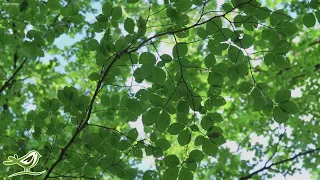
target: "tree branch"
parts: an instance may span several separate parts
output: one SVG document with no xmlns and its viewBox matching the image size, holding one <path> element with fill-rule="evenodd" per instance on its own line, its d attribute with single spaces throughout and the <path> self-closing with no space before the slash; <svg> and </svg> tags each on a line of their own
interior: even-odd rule
<svg viewBox="0 0 320 180">
<path fill-rule="evenodd" d="M 271 156 L 266 162 L 264 166 L 265 168 L 266 166 L 273 158 L 278 151 L 278 147 L 280 143 L 282 138 L 283 138 L 284 134 L 280 134 L 279 139 L 275 146 L 273 154 Z"/>
<path fill-rule="evenodd" d="M 320 40 L 318 40 L 309 44 L 309 47 L 315 45 L 315 44 L 319 44 L 320 42 Z"/>
<path fill-rule="evenodd" d="M 292 80 L 295 80 L 301 77 L 303 77 L 307 74 L 299 74 L 301 75 L 297 75 L 293 77 L 292 76 Z M 316 64 L 314 67 L 314 72 L 315 72 L 320 69 L 320 64 Z"/>
<path fill-rule="evenodd" d="M 267 170 L 272 169 L 272 167 L 277 165 L 292 161 L 300 157 L 300 156 L 304 156 L 305 155 L 314 153 L 318 151 L 320 151 L 320 148 L 315 148 L 317 149 L 313 149 L 303 152 L 299 153 L 294 156 L 290 158 L 279 161 L 271 164 L 272 165 L 266 166 L 265 166 L 262 168 L 253 172 L 252 173 L 247 175 L 240 178 L 239 180 L 246 180 L 251 178 L 261 172 Z"/>
<path fill-rule="evenodd" d="M 8 86 L 9 88 L 9 86 L 11 82 L 16 76 L 22 68 L 27 60 L 27 58 L 24 58 L 24 59 L 20 65 L 15 71 L 12 76 L 8 79 L 0 89 L 0 95 Z"/>
</svg>

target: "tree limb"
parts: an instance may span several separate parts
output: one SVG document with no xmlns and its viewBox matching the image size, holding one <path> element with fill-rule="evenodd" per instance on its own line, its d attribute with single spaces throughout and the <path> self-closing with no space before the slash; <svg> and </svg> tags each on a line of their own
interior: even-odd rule
<svg viewBox="0 0 320 180">
<path fill-rule="evenodd" d="M 315 148 L 317 149 L 313 149 L 303 152 L 299 153 L 294 156 L 290 158 L 279 161 L 271 164 L 272 165 L 266 166 L 265 166 L 262 168 L 253 172 L 252 173 L 247 175 L 240 178 L 239 180 L 246 180 L 251 178 L 261 172 L 267 170 L 272 169 L 272 167 L 277 165 L 281 164 L 295 160 L 295 159 L 305 155 L 314 153 L 318 151 L 320 151 L 320 148 Z"/>
<path fill-rule="evenodd" d="M 0 89 L 0 93 L 2 93 L 8 86 L 9 88 L 9 86 L 11 82 L 16 76 L 22 68 L 27 60 L 27 58 L 24 58 L 24 59 L 20 65 L 15 71 L 12 76 L 8 79 Z"/>
<path fill-rule="evenodd" d="M 309 47 L 315 45 L 315 44 L 319 44 L 320 42 L 320 40 L 318 40 L 309 44 Z"/>
</svg>

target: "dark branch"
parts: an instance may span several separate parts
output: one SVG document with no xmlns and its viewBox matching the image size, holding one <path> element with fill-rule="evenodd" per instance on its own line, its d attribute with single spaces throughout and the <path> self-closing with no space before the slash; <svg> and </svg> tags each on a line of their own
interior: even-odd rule
<svg viewBox="0 0 320 180">
<path fill-rule="evenodd" d="M 12 76 L 8 79 L 0 89 L 0 93 L 1 93 L 10 85 L 12 80 L 14 80 L 14 79 L 22 68 L 27 60 L 27 58 L 24 58 L 24 59 L 20 65 L 15 71 Z"/>
<path fill-rule="evenodd" d="M 267 170 L 272 169 L 272 167 L 277 165 L 292 161 L 300 157 L 300 156 L 304 156 L 305 155 L 314 153 L 320 150 L 320 148 L 316 148 L 316 149 L 309 150 L 304 152 L 299 153 L 294 156 L 290 158 L 279 161 L 271 164 L 272 165 L 266 166 L 265 166 L 262 168 L 253 172 L 252 173 L 247 175 L 240 178 L 239 180 L 246 180 L 251 178 L 261 172 Z"/>
<path fill-rule="evenodd" d="M 309 44 L 309 47 L 320 43 L 320 40 L 318 40 Z"/>
</svg>

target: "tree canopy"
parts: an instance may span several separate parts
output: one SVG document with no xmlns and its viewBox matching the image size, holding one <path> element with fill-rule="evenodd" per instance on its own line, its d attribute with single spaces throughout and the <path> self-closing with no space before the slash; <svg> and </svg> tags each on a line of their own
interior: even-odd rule
<svg viewBox="0 0 320 180">
<path fill-rule="evenodd" d="M 320 45 L 320 0 L 277 0 L 122 0 L 0 0 L 0 138 L 0 159 L 4 161 L 15 153 L 20 157 L 33 149 L 42 154 L 39 163 L 31 171 L 47 171 L 41 176 L 18 176 L 14 179 L 140 179 L 144 180 L 159 179 L 167 180 L 218 179 L 268 179 L 280 174 L 285 177 L 304 170 L 308 171 L 314 179 L 319 179 L 320 97 Z M 9 174 L 19 171 L 20 167 L 1 165 L 0 176 L 6 179 Z"/>
</svg>

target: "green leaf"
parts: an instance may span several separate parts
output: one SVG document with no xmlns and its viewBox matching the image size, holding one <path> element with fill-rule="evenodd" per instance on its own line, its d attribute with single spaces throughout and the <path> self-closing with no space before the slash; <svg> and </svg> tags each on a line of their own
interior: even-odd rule
<svg viewBox="0 0 320 180">
<path fill-rule="evenodd" d="M 274 106 L 273 113 L 273 117 L 275 121 L 281 124 L 281 123 L 285 123 L 289 118 L 289 115 L 283 112 L 280 108 L 276 106 L 275 108 Z"/>
<path fill-rule="evenodd" d="M 83 16 L 80 14 L 76 14 L 78 15 L 73 15 L 71 18 L 72 23 L 76 24 L 77 25 L 82 23 L 83 21 Z"/>
<path fill-rule="evenodd" d="M 274 63 L 277 67 L 281 68 L 285 68 L 290 67 L 290 63 L 282 56 L 284 55 L 278 54 L 274 54 L 273 60 L 274 58 Z"/>
<path fill-rule="evenodd" d="M 204 136 L 200 135 L 196 137 L 194 141 L 194 145 L 197 146 L 199 146 L 203 144 Z"/>
<path fill-rule="evenodd" d="M 134 32 L 135 23 L 134 22 L 131 18 L 126 18 L 126 20 L 124 22 L 124 28 L 128 33 L 133 34 Z"/>
<path fill-rule="evenodd" d="M 240 62 L 242 62 L 244 58 L 244 54 L 243 54 L 242 50 L 234 46 L 230 46 L 228 50 L 228 56 L 231 61 L 235 63 Z"/>
<path fill-rule="evenodd" d="M 154 142 L 156 141 L 158 137 L 157 138 L 157 133 L 153 132 L 152 134 L 151 132 L 150 139 L 153 143 Z"/>
<path fill-rule="evenodd" d="M 89 50 L 94 51 L 98 49 L 99 47 L 99 42 L 95 39 L 90 39 L 88 42 L 88 46 Z"/>
<path fill-rule="evenodd" d="M 316 18 L 313 13 L 308 13 L 304 15 L 303 20 L 303 24 L 308 28 L 313 27 L 316 23 Z"/>
<path fill-rule="evenodd" d="M 193 159 L 194 161 L 199 162 L 204 158 L 204 155 L 202 151 L 195 149 L 196 150 L 192 150 L 189 155 L 189 158 Z"/>
<path fill-rule="evenodd" d="M 285 14 L 283 10 L 278 10 L 274 11 L 272 14 L 271 12 L 270 18 L 270 22 L 272 26 L 276 26 L 280 24 L 279 23 L 283 22 L 285 18 Z"/>
<path fill-rule="evenodd" d="M 102 14 L 98 14 L 100 15 L 96 16 L 97 21 L 101 22 L 102 23 L 106 23 L 108 21 L 108 17 Z"/>
<path fill-rule="evenodd" d="M 320 23 L 320 10 L 319 10 L 315 12 L 316 18 L 317 16 L 318 23 Z"/>
<path fill-rule="evenodd" d="M 130 4 L 134 4 L 140 1 L 138 0 L 128 0 L 126 1 Z"/>
<path fill-rule="evenodd" d="M 180 100 L 177 106 L 177 112 L 183 114 L 188 114 L 189 112 L 189 105 L 187 101 L 184 101 Z"/>
<path fill-rule="evenodd" d="M 212 68 L 216 62 L 215 55 L 211 53 L 209 54 L 205 57 L 205 66 L 208 68 Z"/>
<path fill-rule="evenodd" d="M 213 97 L 216 96 L 221 95 L 222 91 L 221 87 L 213 87 L 211 86 L 207 92 L 207 94 L 209 97 Z"/>
<path fill-rule="evenodd" d="M 141 106 L 141 105 L 140 101 L 136 99 L 126 99 L 124 103 L 123 104 L 129 109 L 134 111 L 135 110 L 143 108 Z"/>
<path fill-rule="evenodd" d="M 213 105 L 219 107 L 225 105 L 226 103 L 225 99 L 221 96 L 212 96 L 211 99 L 213 103 Z"/>
<path fill-rule="evenodd" d="M 256 87 L 252 90 L 251 95 L 251 97 L 254 99 L 261 98 L 262 97 L 262 93 L 260 89 L 257 87 Z"/>
<path fill-rule="evenodd" d="M 182 12 L 184 12 L 190 9 L 192 5 L 192 4 L 191 0 L 186 0 L 182 2 L 180 1 L 176 1 L 173 6 L 175 6 L 177 9 L 178 10 Z"/>
<path fill-rule="evenodd" d="M 313 0 L 309 1 L 309 3 L 310 7 L 314 9 L 318 9 L 318 8 L 320 4 L 320 2 L 317 0 Z"/>
<path fill-rule="evenodd" d="M 141 54 L 139 58 L 139 63 L 142 64 L 154 64 L 156 63 L 156 59 L 155 55 L 149 52 L 145 52 L 141 53 Z M 149 69 L 150 73 L 152 69 Z"/>
<path fill-rule="evenodd" d="M 101 75 L 99 73 L 95 72 L 91 73 L 88 77 L 90 80 L 94 81 L 98 81 L 100 79 Z"/>
<path fill-rule="evenodd" d="M 228 74 L 229 65 L 228 65 L 224 63 L 220 63 L 218 64 L 213 66 L 211 72 L 219 73 L 221 76 L 226 77 Z"/>
<path fill-rule="evenodd" d="M 274 54 L 272 53 L 267 53 L 264 57 L 264 61 L 267 66 L 271 65 L 272 63 L 273 65 L 274 58 Z"/>
<path fill-rule="evenodd" d="M 152 77 L 153 81 L 160 84 L 164 84 L 164 83 L 166 79 L 166 74 L 164 70 L 162 68 L 158 67 L 154 67 L 152 70 Z"/>
<path fill-rule="evenodd" d="M 264 108 L 266 104 L 265 105 L 265 100 L 262 98 L 258 98 L 254 99 L 253 107 L 255 111 L 260 111 Z"/>
<path fill-rule="evenodd" d="M 185 145 L 189 144 L 189 143 L 191 140 L 191 133 L 189 129 L 184 129 L 186 130 L 181 131 L 179 135 L 178 136 L 178 142 L 181 146 L 185 146 Z"/>
<path fill-rule="evenodd" d="M 236 15 L 234 18 L 234 23 L 235 27 L 240 27 L 243 23 L 245 19 L 244 16 L 240 15 Z"/>
<path fill-rule="evenodd" d="M 151 180 L 158 179 L 158 172 L 153 170 L 149 170 L 145 171 L 145 172 L 143 176 L 143 180 Z"/>
<path fill-rule="evenodd" d="M 223 76 L 219 75 L 221 74 L 215 73 L 209 73 L 207 80 L 208 83 L 212 86 L 218 87 L 222 87 L 224 79 Z"/>
<path fill-rule="evenodd" d="M 167 112 L 163 111 L 162 112 L 159 117 L 159 118 L 156 122 L 156 128 L 159 132 L 163 132 L 166 131 L 170 124 L 171 120 L 170 116 Z"/>
<path fill-rule="evenodd" d="M 289 43 L 285 40 L 282 40 L 278 42 L 275 47 L 275 52 L 284 54 L 288 53 L 291 49 L 291 44 Z"/>
<path fill-rule="evenodd" d="M 173 8 L 169 6 L 170 7 L 166 8 L 166 12 L 167 16 L 172 20 L 170 21 L 177 21 L 180 15 L 181 14 L 177 14 L 179 13 Z"/>
<path fill-rule="evenodd" d="M 113 95 L 112 95 L 110 100 L 111 104 L 110 102 L 111 106 L 111 107 L 115 108 L 119 106 L 120 97 L 119 94 L 115 94 Z"/>
<path fill-rule="evenodd" d="M 119 51 L 124 49 L 126 45 L 125 40 L 126 39 L 121 38 L 117 40 L 114 47 L 115 49 L 114 50 L 118 52 Z"/>
<path fill-rule="evenodd" d="M 179 158 L 175 155 L 169 155 L 165 157 L 164 160 L 166 166 L 170 168 L 178 166 L 180 163 Z"/>
<path fill-rule="evenodd" d="M 54 11 L 57 10 L 59 10 L 61 7 L 60 3 L 58 2 L 60 1 L 55 0 L 52 0 L 48 1 L 47 5 L 49 6 L 47 7 Z"/>
<path fill-rule="evenodd" d="M 23 0 L 20 5 L 20 12 L 21 12 L 25 11 L 28 7 L 29 5 L 28 0 Z"/>
<path fill-rule="evenodd" d="M 217 147 L 216 143 L 211 140 L 207 138 L 204 138 L 202 144 L 202 148 L 203 152 L 207 154 L 208 156 L 212 156 L 213 157 L 217 154 L 218 150 L 218 145 Z"/>
<path fill-rule="evenodd" d="M 239 77 L 238 70 L 237 72 L 237 67 L 233 65 L 233 66 L 230 67 L 228 71 L 228 76 L 231 81 L 237 81 Z"/>
<path fill-rule="evenodd" d="M 95 158 L 91 158 L 88 162 L 89 165 L 94 168 L 98 167 L 98 165 L 99 161 Z M 113 170 L 116 170 L 114 169 L 113 169 L 110 171 L 114 174 L 117 172 L 114 171 L 113 173 Z"/>
<path fill-rule="evenodd" d="M 61 6 L 60 10 L 60 14 L 65 17 L 69 17 L 69 16 L 73 15 L 73 11 L 72 13 L 73 9 L 72 6 L 68 5 L 70 6 L 67 6 L 66 8 L 62 6 Z"/>
<path fill-rule="evenodd" d="M 134 157 L 141 158 L 143 157 L 143 153 L 141 149 L 139 148 L 135 147 L 132 149 L 132 153 Z"/>
<path fill-rule="evenodd" d="M 169 168 L 165 170 L 163 177 L 163 179 L 168 180 L 176 180 L 178 176 L 179 172 L 179 167 L 172 167 L 174 168 Z"/>
<path fill-rule="evenodd" d="M 255 10 L 254 15 L 258 20 L 263 20 L 267 19 L 272 11 L 265 7 L 259 7 L 261 8 L 256 8 L 256 12 Z"/>
<path fill-rule="evenodd" d="M 223 5 L 222 3 L 222 8 L 225 12 L 229 12 L 230 11 L 234 8 L 233 7 L 232 5 L 228 3 L 224 3 Z"/>
<path fill-rule="evenodd" d="M 191 171 L 189 169 L 182 167 L 182 169 L 180 171 L 178 180 L 193 180 L 193 175 Z"/>
<path fill-rule="evenodd" d="M 285 21 L 277 25 L 275 29 L 280 33 L 281 33 L 287 37 L 290 37 L 294 35 L 298 30 L 298 29 L 293 23 L 288 21 Z"/>
<path fill-rule="evenodd" d="M 145 146 L 145 150 L 146 156 L 152 156 L 153 154 L 153 148 L 149 146 Z"/>
<path fill-rule="evenodd" d="M 275 97 L 275 101 L 278 103 L 288 100 L 291 98 L 291 91 L 286 89 L 281 89 L 283 90 L 279 90 L 276 94 Z"/>
<path fill-rule="evenodd" d="M 55 99 L 50 99 L 44 98 L 44 101 L 41 102 L 40 105 L 44 110 L 49 111 L 57 111 L 59 109 L 60 105 L 58 100 L 54 98 Z"/>
<path fill-rule="evenodd" d="M 109 18 L 111 15 L 113 7 L 112 6 L 109 2 L 106 1 L 103 5 L 102 7 L 102 11 L 105 16 Z"/>
<path fill-rule="evenodd" d="M 290 114 L 295 114 L 299 112 L 299 110 L 296 104 L 292 101 L 290 101 L 286 100 L 286 101 L 281 102 L 280 101 L 279 106 L 285 113 Z"/>
<path fill-rule="evenodd" d="M 4 28 L 0 28 L 0 36 L 1 38 L 4 34 L 5 30 Z"/>
<path fill-rule="evenodd" d="M 246 16 L 245 18 L 244 16 L 245 21 L 243 25 L 244 29 L 248 30 L 249 31 L 254 31 L 256 27 L 257 29 L 258 25 L 258 20 L 253 16 Z"/>
<path fill-rule="evenodd" d="M 208 32 L 206 31 L 207 30 L 201 27 L 199 27 L 195 30 L 197 30 L 197 35 L 201 38 L 203 39 L 207 37 L 208 36 Z"/>
<path fill-rule="evenodd" d="M 201 127 L 205 130 L 209 130 L 214 124 L 213 118 L 212 120 L 209 116 L 204 116 L 201 121 Z"/>
<path fill-rule="evenodd" d="M 242 40 L 241 38 L 241 42 L 240 46 L 245 49 L 247 49 L 253 45 L 255 41 L 255 40 L 252 36 L 245 34 L 244 33 Z"/>
<path fill-rule="evenodd" d="M 144 124 L 149 126 L 155 123 L 157 119 L 158 116 L 159 118 L 160 110 L 161 109 L 155 108 L 150 108 L 144 116 L 142 117 L 142 121 Z"/>
<path fill-rule="evenodd" d="M 155 143 L 156 146 L 159 147 L 165 151 L 169 149 L 171 147 L 171 143 L 165 138 L 160 138 L 162 139 L 158 139 Z"/>
<path fill-rule="evenodd" d="M 214 138 L 210 138 L 212 139 L 213 139 L 213 140 L 218 146 L 222 145 L 226 143 L 226 140 L 223 135 L 219 134 L 219 136 Z"/>
<path fill-rule="evenodd" d="M 163 62 L 168 63 L 172 61 L 172 57 L 170 55 L 166 54 L 162 54 L 160 57 L 160 58 Z"/>
<path fill-rule="evenodd" d="M 234 32 L 232 31 L 228 28 L 221 28 L 220 31 L 218 31 L 214 33 L 213 33 L 212 37 L 215 41 L 219 42 L 228 41 L 230 39 Z M 225 44 L 220 44 L 225 46 L 228 44 L 223 43 Z"/>
<path fill-rule="evenodd" d="M 192 132 L 199 132 L 199 127 L 197 125 L 193 124 L 189 126 L 191 127 L 190 128 Z"/>
<path fill-rule="evenodd" d="M 121 140 L 119 143 L 118 148 L 119 150 L 124 151 L 130 148 L 131 145 L 129 141 L 127 140 Z"/>
<path fill-rule="evenodd" d="M 168 133 L 172 135 L 176 135 L 180 134 L 180 133 L 183 129 L 185 126 L 183 124 L 179 123 L 174 123 L 170 125 L 167 131 Z"/>
<path fill-rule="evenodd" d="M 216 112 L 212 113 L 210 113 L 208 114 L 209 118 L 213 120 L 215 123 L 218 123 L 223 121 L 223 118 L 221 114 Z"/>
<path fill-rule="evenodd" d="M 249 82 L 242 82 L 239 87 L 239 92 L 242 93 L 246 94 L 250 92 L 252 90 L 253 86 L 253 84 Z"/>
<path fill-rule="evenodd" d="M 153 105 L 155 107 L 163 108 L 162 107 L 164 102 L 163 101 L 163 97 L 162 99 L 159 95 L 155 94 L 151 94 L 150 96 L 149 94 L 149 100 L 152 106 Z"/>
<path fill-rule="evenodd" d="M 263 113 L 266 114 L 267 114 L 271 113 L 273 109 L 273 105 L 271 104 L 266 104 L 266 105 L 263 109 Z"/>
<path fill-rule="evenodd" d="M 111 13 L 112 19 L 113 20 L 119 20 L 122 16 L 122 8 L 119 6 L 117 6 L 113 8 L 112 11 L 112 15 Z"/>
<path fill-rule="evenodd" d="M 209 51 L 215 55 L 221 55 L 223 50 L 227 49 L 230 46 L 227 44 L 223 44 L 217 40 L 210 39 L 208 43 L 208 47 Z"/>
<path fill-rule="evenodd" d="M 137 129 L 131 129 L 128 133 L 127 137 L 131 140 L 136 140 L 138 136 L 138 132 Z"/>
<path fill-rule="evenodd" d="M 223 132 L 223 131 L 220 127 L 214 126 L 210 128 L 207 132 L 207 136 L 212 139 L 214 139 L 220 136 Z"/>
<path fill-rule="evenodd" d="M 105 106 L 109 106 L 110 104 L 110 97 L 109 96 L 105 94 L 106 95 L 101 96 L 101 104 Z"/>
<path fill-rule="evenodd" d="M 193 159 L 189 158 L 188 157 L 185 161 L 186 167 L 191 171 L 196 172 L 197 168 L 197 164 Z"/>
<path fill-rule="evenodd" d="M 222 28 L 222 21 L 220 17 L 217 17 L 211 20 L 206 23 L 206 29 L 209 35 L 213 34 L 218 31 Z"/>
<path fill-rule="evenodd" d="M 172 53 L 174 58 L 178 58 L 178 56 L 180 57 L 184 57 L 188 52 L 188 48 L 186 43 L 177 43 L 173 48 Z"/>
</svg>

